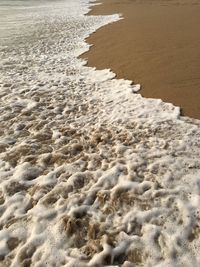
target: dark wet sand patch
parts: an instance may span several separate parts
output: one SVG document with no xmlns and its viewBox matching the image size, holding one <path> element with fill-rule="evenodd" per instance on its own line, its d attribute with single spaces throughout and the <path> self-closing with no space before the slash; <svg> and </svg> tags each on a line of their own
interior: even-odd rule
<svg viewBox="0 0 200 267">
<path fill-rule="evenodd" d="M 99 69 L 109 68 L 116 73 L 118 78 L 126 78 L 142 85 L 142 89 L 140 92 L 143 96 L 153 98 L 160 98 L 166 102 L 170 102 L 182 108 L 184 115 L 200 119 L 200 36 L 199 32 L 200 18 L 200 2 L 193 0 L 153 0 L 142 0 L 138 1 L 130 0 L 103 0 L 101 5 L 95 6 L 90 13 L 92 15 L 100 15 L 117 13 L 121 13 L 125 19 L 106 26 L 100 29 L 88 38 L 88 42 L 93 45 L 88 53 L 85 53 L 82 57 L 88 59 L 88 66 L 95 66 Z"/>
</svg>

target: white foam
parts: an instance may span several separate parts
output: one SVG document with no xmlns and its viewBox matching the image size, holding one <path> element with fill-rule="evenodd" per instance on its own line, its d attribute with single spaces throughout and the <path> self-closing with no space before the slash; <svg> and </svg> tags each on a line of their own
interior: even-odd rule
<svg viewBox="0 0 200 267">
<path fill-rule="evenodd" d="M 31 36 L 23 33 L 23 40 L 7 46 L 1 46 L 1 87 L 0 158 L 0 227 L 0 256 L 3 266 L 17 267 L 22 266 L 69 266 L 124 266 L 200 266 L 199 252 L 200 242 L 199 236 L 200 196 L 200 123 L 196 120 L 180 117 L 180 108 L 159 100 L 142 98 L 140 94 L 133 93 L 140 89 L 140 85 L 131 85 L 130 81 L 113 79 L 115 74 L 108 70 L 100 71 L 84 66 L 84 62 L 76 57 L 90 47 L 83 41 L 87 36 L 102 26 L 120 19 L 119 15 L 107 16 L 84 16 L 90 6 L 87 0 L 69 0 L 62 3 L 62 13 L 51 10 L 51 17 L 39 14 L 40 25 Z"/>
</svg>

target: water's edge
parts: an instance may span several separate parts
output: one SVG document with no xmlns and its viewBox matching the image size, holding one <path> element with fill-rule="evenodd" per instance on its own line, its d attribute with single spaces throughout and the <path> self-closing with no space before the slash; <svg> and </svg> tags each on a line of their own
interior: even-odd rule
<svg viewBox="0 0 200 267">
<path fill-rule="evenodd" d="M 198 266 L 200 262 L 199 253 L 200 242 L 198 229 L 200 200 L 200 122 L 187 118 L 181 118 L 179 108 L 156 99 L 146 99 L 135 93 L 139 87 L 131 85 L 131 81 L 113 79 L 116 75 L 108 70 L 99 71 L 85 66 L 85 61 L 78 59 L 79 55 L 89 49 L 89 45 L 83 40 L 100 27 L 119 19 L 118 15 L 106 16 L 85 16 L 91 4 L 86 0 L 69 0 L 65 8 L 69 12 L 63 16 L 55 16 L 41 24 L 40 31 L 36 32 L 30 41 L 28 37 L 20 40 L 19 45 L 1 49 L 1 58 L 0 65 L 2 81 L 0 85 L 0 110 L 1 114 L 0 129 L 0 238 L 0 260 L 5 267 L 16 267 L 25 265 L 57 267 L 63 266 L 68 267 L 78 266 L 83 267 L 104 266 L 108 265 L 128 267 L 133 265 L 140 266 Z"/>
</svg>

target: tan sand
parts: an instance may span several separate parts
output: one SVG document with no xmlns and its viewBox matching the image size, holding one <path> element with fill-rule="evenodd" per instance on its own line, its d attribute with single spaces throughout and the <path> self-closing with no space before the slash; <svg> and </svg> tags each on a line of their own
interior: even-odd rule
<svg viewBox="0 0 200 267">
<path fill-rule="evenodd" d="M 115 23 L 105 26 L 88 38 L 88 42 L 95 45 L 89 51 L 81 57 L 88 59 L 89 66 L 95 66 L 99 69 L 109 68 L 116 73 L 118 78 L 124 78 L 132 80 L 136 83 L 140 83 L 142 86 L 141 94 L 146 97 L 156 98 L 160 98 L 166 102 L 170 102 L 183 108 L 183 114 L 189 116 L 200 119 L 200 36 L 199 32 L 200 22 L 200 1 L 190 0 L 135 0 L 102 0 L 103 4 L 94 7 L 90 14 L 94 15 L 105 14 L 121 13 L 125 19 Z"/>
</svg>

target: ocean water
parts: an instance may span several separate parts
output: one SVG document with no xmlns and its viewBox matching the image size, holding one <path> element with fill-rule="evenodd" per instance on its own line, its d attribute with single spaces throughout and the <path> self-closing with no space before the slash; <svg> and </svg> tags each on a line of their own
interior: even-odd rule
<svg viewBox="0 0 200 267">
<path fill-rule="evenodd" d="M 43 27 L 46 22 L 47 24 L 56 20 L 56 17 L 59 21 L 62 17 L 66 17 L 66 13 L 69 12 L 67 4 L 71 1 L 55 0 L 19 0 L 21 1 L 15 0 L 0 0 L 0 38 L 1 42 L 14 42 L 18 41 L 25 36 L 32 38 L 34 37 L 34 32 L 38 30 Z M 77 4 L 74 3 L 73 6 Z"/>
<path fill-rule="evenodd" d="M 91 4 L 88 0 L 69 0 L 64 1 L 20 1 L 1 2 L 0 74 L 0 266 L 68 267 L 133 266 L 200 266 L 199 252 L 200 242 L 199 234 L 200 198 L 200 121 L 181 117 L 179 108 L 159 100 L 142 98 L 138 92 L 140 85 L 132 85 L 130 81 L 113 79 L 116 75 L 108 70 L 99 71 L 85 66 L 85 62 L 77 57 L 90 47 L 84 41 L 87 36 L 102 26 L 120 19 L 119 15 L 105 16 L 85 16 Z"/>
<path fill-rule="evenodd" d="M 45 10 L 49 10 L 47 11 L 47 15 L 51 9 L 51 5 L 47 2 L 43 1 L 31 1 L 27 0 L 21 1 L 13 0 L 7 1 L 1 1 L 0 4 L 0 33 L 1 41 L 4 39 L 11 39 L 14 41 L 15 38 L 23 35 L 26 30 L 27 34 L 34 26 L 39 24 L 38 23 L 37 18 L 40 17 L 41 13 L 45 14 Z"/>
</svg>

